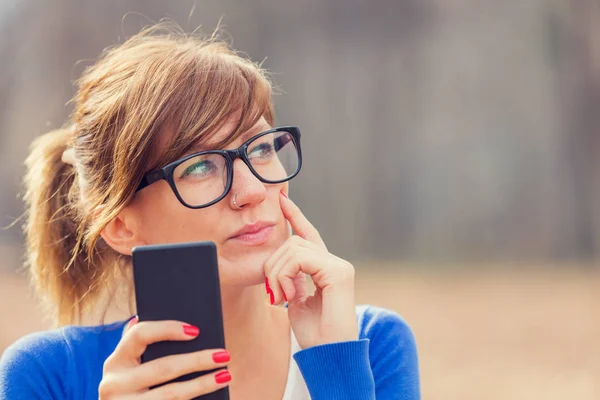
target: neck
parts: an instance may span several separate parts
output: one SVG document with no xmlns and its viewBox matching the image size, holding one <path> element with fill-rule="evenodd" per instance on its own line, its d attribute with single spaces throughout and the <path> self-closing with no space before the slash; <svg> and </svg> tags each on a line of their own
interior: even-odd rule
<svg viewBox="0 0 600 400">
<path fill-rule="evenodd" d="M 229 287 L 222 285 L 221 291 L 223 314 L 223 319 L 227 349 L 232 355 L 232 363 L 236 360 L 238 365 L 261 359 L 256 353 L 261 353 L 272 347 L 274 343 L 278 343 L 277 339 L 282 337 L 282 333 L 289 329 L 286 318 L 282 318 L 284 312 L 281 308 L 272 306 L 268 304 L 263 284 L 244 288 L 236 287 Z M 283 335 L 285 339 L 289 335 Z"/>
<path fill-rule="evenodd" d="M 287 315 L 287 310 L 281 307 L 272 306 L 268 303 L 264 285 L 260 285 L 242 288 L 222 285 L 221 292 L 226 346 L 231 355 L 231 361 L 228 367 L 234 379 L 230 387 L 231 398 L 257 398 L 281 398 L 284 392 L 288 373 L 290 352 L 290 328 Z"/>
</svg>

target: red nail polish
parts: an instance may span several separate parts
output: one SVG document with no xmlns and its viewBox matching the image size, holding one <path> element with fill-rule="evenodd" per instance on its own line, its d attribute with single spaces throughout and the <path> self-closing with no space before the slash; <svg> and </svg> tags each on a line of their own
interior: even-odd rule
<svg viewBox="0 0 600 400">
<path fill-rule="evenodd" d="M 215 363 L 222 363 L 229 362 L 230 360 L 230 353 L 227 351 L 219 351 L 221 352 L 217 352 L 213 353 L 212 358 Z"/>
<path fill-rule="evenodd" d="M 231 380 L 231 373 L 230 375 L 229 371 L 223 371 L 221 372 L 220 372 L 215 375 L 215 379 L 216 383 L 221 384 L 228 382 Z"/>
<path fill-rule="evenodd" d="M 268 278 L 265 278 L 266 293 L 269 294 L 270 291 L 271 293 L 271 289 L 269 285 Z"/>
<path fill-rule="evenodd" d="M 270 301 L 271 305 L 274 305 L 274 294 L 272 291 L 269 293 L 270 297 Z"/>
<path fill-rule="evenodd" d="M 183 325 L 183 330 L 186 335 L 193 336 L 198 336 L 199 332 L 199 328 L 196 327 L 192 325 Z"/>
<path fill-rule="evenodd" d="M 288 196 L 283 190 L 283 189 L 279 192 L 286 198 L 288 198 Z"/>
<path fill-rule="evenodd" d="M 288 300 L 286 296 L 285 292 L 283 292 L 283 296 L 285 301 L 287 302 Z"/>
<path fill-rule="evenodd" d="M 127 324 L 128 327 L 130 327 L 138 323 L 139 321 L 139 317 L 136 315 L 135 315 L 131 317 Z"/>
</svg>

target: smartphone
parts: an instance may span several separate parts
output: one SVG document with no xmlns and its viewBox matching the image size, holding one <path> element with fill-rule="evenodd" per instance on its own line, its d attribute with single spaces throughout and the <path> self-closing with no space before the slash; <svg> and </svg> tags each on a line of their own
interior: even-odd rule
<svg viewBox="0 0 600 400">
<path fill-rule="evenodd" d="M 197 338 L 190 341 L 167 341 L 150 344 L 141 358 L 142 362 L 147 362 L 161 357 L 215 348 L 225 348 L 225 342 L 216 247 L 213 242 L 185 243 L 153 245 L 135 247 L 132 251 L 135 298 L 139 321 L 178 320 L 199 327 L 200 333 Z M 204 400 L 229 400 L 228 387 L 197 398 Z M 162 384 L 189 380 L 214 371 L 214 370 L 191 373 Z"/>
</svg>

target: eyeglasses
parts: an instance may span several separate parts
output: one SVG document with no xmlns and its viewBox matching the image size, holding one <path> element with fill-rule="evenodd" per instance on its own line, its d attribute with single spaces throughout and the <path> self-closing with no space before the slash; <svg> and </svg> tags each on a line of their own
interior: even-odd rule
<svg viewBox="0 0 600 400">
<path fill-rule="evenodd" d="M 258 134 L 247 141 L 239 149 L 229 150 L 208 150 L 195 153 L 173 162 L 164 167 L 147 173 L 143 178 L 136 192 L 160 180 L 166 180 L 180 202 L 188 208 L 196 209 L 208 207 L 218 202 L 228 194 L 231 188 L 233 179 L 233 161 L 240 157 L 251 171 L 261 182 L 269 184 L 276 184 L 288 181 L 297 175 L 301 168 L 302 160 L 300 144 L 300 129 L 296 126 L 285 126 L 272 129 Z"/>
</svg>

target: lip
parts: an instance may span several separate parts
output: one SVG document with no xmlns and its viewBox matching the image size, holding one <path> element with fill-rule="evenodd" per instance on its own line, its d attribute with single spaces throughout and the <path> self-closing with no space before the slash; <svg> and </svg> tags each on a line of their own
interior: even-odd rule
<svg viewBox="0 0 600 400">
<path fill-rule="evenodd" d="M 230 239 L 242 242 L 246 244 L 257 245 L 262 244 L 266 242 L 270 233 L 275 225 L 274 223 L 262 221 L 261 221 L 246 225 L 232 235 Z"/>
</svg>

